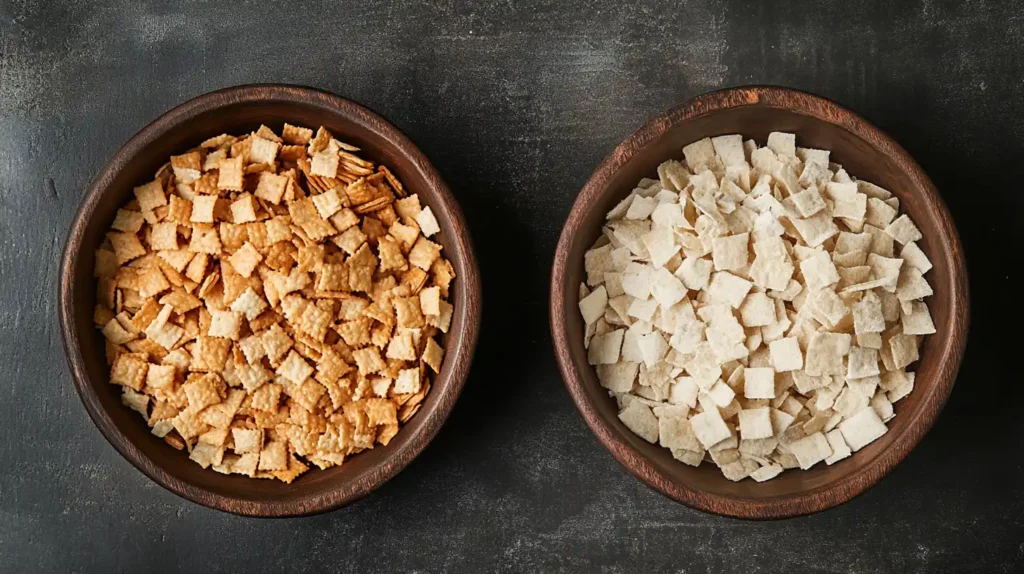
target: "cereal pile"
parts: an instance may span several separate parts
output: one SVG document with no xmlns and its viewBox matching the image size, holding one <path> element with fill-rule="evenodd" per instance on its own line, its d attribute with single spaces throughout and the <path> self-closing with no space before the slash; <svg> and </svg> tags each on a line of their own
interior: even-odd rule
<svg viewBox="0 0 1024 574">
<path fill-rule="evenodd" d="M 608 215 L 603 235 L 585 257 L 586 284 L 581 285 L 579 307 L 586 325 L 585 345 L 600 382 L 618 402 L 620 421 L 643 439 L 670 449 L 675 458 L 694 467 L 709 459 L 731 480 L 770 480 L 785 469 L 835 463 L 884 435 L 895 402 L 912 392 L 915 374 L 905 369 L 917 359 L 922 336 L 936 332 L 924 298 L 933 293 L 923 275 L 933 266 L 916 243 L 923 236 L 907 215 L 897 216 L 900 202 L 885 188 L 853 178 L 823 150 L 796 147 L 794 134 L 774 132 L 764 148 L 737 135 L 706 138 L 683 148 L 686 163 L 670 160 L 658 167 L 659 180 L 646 179 Z"/>
<path fill-rule="evenodd" d="M 449 329 L 453 308 L 447 300 L 455 271 L 430 237 L 441 231 L 430 207 L 421 207 L 417 195 L 408 195 L 390 170 L 355 155 L 359 149 L 334 139 L 322 126 L 318 131 L 285 124 L 280 136 L 266 126 L 245 136 L 220 135 L 174 157 L 156 173 L 155 180 L 134 189 L 135 198 L 118 211 L 106 240 L 96 253 L 99 301 L 93 319 L 106 338 L 106 355 L 111 367 L 110 383 L 123 386 L 122 403 L 142 414 L 154 434 L 180 450 L 187 448 L 193 461 L 220 472 L 291 481 L 308 469 L 307 462 L 325 468 L 342 464 L 345 457 L 390 441 L 420 407 L 431 386 L 427 370 L 440 371 L 443 350 L 433 337 Z"/>
</svg>

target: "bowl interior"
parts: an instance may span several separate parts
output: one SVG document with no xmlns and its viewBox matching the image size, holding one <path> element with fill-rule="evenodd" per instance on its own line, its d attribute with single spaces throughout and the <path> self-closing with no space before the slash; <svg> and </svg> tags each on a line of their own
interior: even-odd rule
<svg viewBox="0 0 1024 574">
<path fill-rule="evenodd" d="M 659 137 L 645 143 L 607 181 L 581 219 L 578 233 L 570 240 L 562 292 L 569 353 L 587 402 L 595 409 L 601 424 L 608 426 L 615 439 L 638 452 L 654 470 L 643 478 L 662 491 L 665 480 L 691 493 L 690 502 L 699 505 L 702 494 L 744 501 L 767 501 L 834 488 L 879 457 L 888 456 L 889 451 L 924 412 L 926 400 L 934 391 L 938 377 L 952 375 L 940 373 L 939 361 L 931 360 L 942 351 L 943 340 L 953 333 L 954 318 L 950 316 L 950 290 L 953 283 L 949 241 L 939 231 L 945 229 L 935 208 L 927 204 L 924 186 L 929 185 L 901 167 L 891 154 L 844 128 L 803 113 L 765 105 L 753 105 L 720 110 L 673 125 Z M 893 192 L 925 236 L 919 244 L 935 265 L 927 277 L 936 293 L 928 302 L 938 332 L 924 340 L 920 360 L 911 367 L 917 371 L 915 392 L 895 405 L 896 417 L 890 421 L 885 436 L 848 458 L 831 466 L 819 465 L 807 471 L 791 470 L 764 484 L 746 480 L 737 483 L 726 480 L 712 463 L 693 468 L 674 460 L 667 449 L 648 443 L 631 432 L 618 420 L 615 402 L 598 383 L 594 368 L 587 363 L 583 342 L 584 326 L 577 307 L 578 287 L 585 277 L 582 256 L 598 238 L 605 214 L 631 191 L 642 177 L 657 178 L 656 167 L 667 159 L 681 159 L 683 146 L 705 137 L 738 133 L 763 145 L 772 130 L 796 133 L 798 146 L 831 150 L 831 160 L 842 165 L 852 176 L 878 184 Z M 643 465 L 643 461 L 633 460 L 629 463 Z"/>
<path fill-rule="evenodd" d="M 79 384 L 86 402 L 102 430 L 119 450 L 151 477 L 196 501 L 217 505 L 216 496 L 240 504 L 229 510 L 261 514 L 302 514 L 335 506 L 361 496 L 400 470 L 429 440 L 447 415 L 462 384 L 477 329 L 467 310 L 467 291 L 473 291 L 468 277 L 475 277 L 471 248 L 465 247 L 461 217 L 436 173 L 411 143 L 375 115 L 337 97 L 328 102 L 319 93 L 296 90 L 280 97 L 220 97 L 215 106 L 185 104 L 141 132 L 118 153 L 97 181 L 94 202 L 87 197 L 79 216 L 84 218 L 78 250 L 69 254 L 70 322 L 67 345 L 70 354 L 80 353 Z M 280 482 L 222 475 L 202 468 L 152 434 L 140 416 L 121 404 L 119 389 L 110 384 L 102 337 L 92 325 L 91 314 L 96 302 L 96 285 L 92 275 L 94 252 L 112 223 L 116 210 L 132 196 L 132 188 L 148 181 L 167 158 L 221 133 L 245 133 L 265 124 L 279 132 L 284 122 L 312 127 L 323 125 L 338 138 L 362 148 L 361 155 L 391 168 L 410 193 L 418 193 L 423 204 L 432 206 L 442 230 L 439 240 L 458 275 L 451 290 L 454 312 L 451 332 L 439 341 L 446 349 L 445 362 L 420 410 L 390 443 L 349 458 L 342 466 L 322 471 L 314 468 L 289 485 Z M 349 107 L 343 112 L 336 107 L 339 100 Z M 469 348 L 456 353 L 465 343 Z"/>
</svg>

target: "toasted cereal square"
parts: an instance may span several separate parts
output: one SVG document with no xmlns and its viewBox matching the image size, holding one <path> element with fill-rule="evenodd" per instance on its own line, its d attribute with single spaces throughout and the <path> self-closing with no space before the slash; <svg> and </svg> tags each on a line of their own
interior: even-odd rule
<svg viewBox="0 0 1024 574">
<path fill-rule="evenodd" d="M 127 233 L 135 234 L 140 230 L 145 220 L 141 212 L 119 209 L 111 226 L 113 229 Z"/>
<path fill-rule="evenodd" d="M 840 279 L 838 272 L 828 253 L 821 250 L 814 255 L 800 262 L 800 268 L 805 280 L 809 292 L 816 292 L 838 282 Z"/>
<path fill-rule="evenodd" d="M 299 354 L 292 350 L 278 368 L 276 374 L 295 384 L 300 384 L 314 374 L 314 370 Z"/>
<path fill-rule="evenodd" d="M 288 468 L 288 452 L 285 442 L 281 441 L 271 441 L 266 444 L 260 453 L 258 468 L 261 471 L 269 471 L 284 470 Z"/>
<path fill-rule="evenodd" d="M 419 268 L 425 271 L 429 270 L 434 261 L 438 258 L 441 250 L 441 246 L 422 237 L 419 238 L 410 251 L 408 258 L 409 262 Z"/>
<path fill-rule="evenodd" d="M 795 135 L 790 133 L 778 132 L 772 132 L 768 135 L 766 147 L 778 155 L 796 156 Z"/>
<path fill-rule="evenodd" d="M 419 292 L 420 309 L 423 315 L 439 315 L 441 312 L 440 306 L 441 300 L 439 287 L 424 288 Z"/>
<path fill-rule="evenodd" d="M 812 335 L 809 342 L 805 359 L 805 372 L 810 376 L 833 375 L 841 375 L 845 374 L 843 359 L 849 352 L 852 338 L 849 334 L 818 332 Z"/>
<path fill-rule="evenodd" d="M 202 196 L 198 196 L 194 198 L 190 220 L 193 223 L 212 223 L 216 220 L 214 214 L 218 198 L 216 195 Z"/>
<path fill-rule="evenodd" d="M 899 256 L 904 260 L 907 265 L 916 269 L 922 274 L 926 273 L 932 268 L 932 264 L 928 258 L 915 242 L 908 242 L 902 249 Z"/>
<path fill-rule="evenodd" d="M 337 236 L 332 239 L 340 248 L 350 255 L 352 255 L 367 241 L 367 236 L 360 230 L 358 226 L 352 226 Z"/>
<path fill-rule="evenodd" d="M 249 154 L 249 162 L 255 164 L 273 164 L 282 145 L 278 142 L 269 140 L 258 136 L 253 136 L 250 141 L 252 142 Z"/>
<path fill-rule="evenodd" d="M 267 308 L 267 304 L 260 295 L 256 293 L 252 287 L 248 287 L 230 306 L 230 309 L 235 312 L 244 315 L 246 319 L 250 321 L 254 319 Z"/>
<path fill-rule="evenodd" d="M 143 212 L 152 211 L 159 207 L 167 205 L 167 199 L 163 189 L 163 182 L 158 179 L 133 189 L 135 197 L 138 201 L 139 207 Z"/>
<path fill-rule="evenodd" d="M 352 352 L 353 358 L 359 371 L 364 377 L 380 371 L 386 368 L 386 364 L 380 356 L 379 349 L 373 346 L 357 350 Z"/>
<path fill-rule="evenodd" d="M 744 440 L 759 439 L 772 437 L 774 433 L 770 413 L 771 409 L 767 407 L 745 409 L 740 411 L 738 417 L 740 437 Z"/>
<path fill-rule="evenodd" d="M 849 355 L 848 364 L 847 379 L 859 379 L 880 374 L 878 363 L 878 352 L 876 349 L 857 347 L 851 347 Z"/>
<path fill-rule="evenodd" d="M 397 326 L 403 328 L 420 328 L 425 325 L 422 312 L 421 311 L 419 297 L 395 298 L 392 302 L 395 310 L 397 321 Z"/>
<path fill-rule="evenodd" d="M 811 216 L 826 208 L 825 203 L 818 190 L 814 185 L 791 196 L 793 203 L 801 217 L 806 218 Z"/>
<path fill-rule="evenodd" d="M 141 391 L 145 382 L 149 366 L 145 354 L 129 353 L 123 353 L 116 358 L 111 369 L 110 382 L 130 388 L 136 391 Z"/>
<path fill-rule="evenodd" d="M 919 359 L 916 335 L 911 335 L 901 334 L 892 336 L 889 340 L 889 347 L 893 363 L 895 369 L 901 369 Z"/>
<path fill-rule="evenodd" d="M 440 373 L 441 363 L 444 353 L 444 349 L 432 338 L 428 338 L 421 359 L 436 373 Z"/>
<path fill-rule="evenodd" d="M 136 392 L 129 388 L 123 386 L 123 391 L 121 399 L 122 403 L 132 409 L 139 413 L 144 417 L 148 417 L 149 396 Z"/>
<path fill-rule="evenodd" d="M 310 172 L 312 175 L 330 178 L 334 178 L 338 175 L 339 157 L 338 153 L 328 149 L 318 152 L 312 156 L 310 167 Z"/>
<path fill-rule="evenodd" d="M 285 123 L 283 127 L 281 137 L 285 143 L 296 145 L 305 145 L 309 143 L 313 136 L 313 130 L 308 128 L 300 127 Z"/>
<path fill-rule="evenodd" d="M 747 265 L 748 261 L 748 253 L 749 233 L 741 233 L 743 234 L 723 237 L 717 237 L 712 239 L 712 251 L 714 267 L 716 271 L 730 271 L 739 269 Z"/>
<path fill-rule="evenodd" d="M 419 214 L 416 215 L 415 219 L 421 231 L 425 237 L 429 237 L 441 231 L 439 225 L 430 207 L 429 206 L 422 209 Z"/>
<path fill-rule="evenodd" d="M 395 381 L 393 389 L 396 394 L 403 394 L 418 393 L 421 388 L 420 368 L 402 369 L 398 377 Z"/>
<path fill-rule="evenodd" d="M 343 264 L 324 263 L 321 268 L 317 284 L 317 289 L 321 291 L 349 291 L 349 278 L 347 265 Z"/>
<path fill-rule="evenodd" d="M 192 376 L 183 386 L 183 389 L 187 398 L 189 409 L 194 413 L 198 413 L 207 407 L 221 402 L 225 391 L 223 382 L 219 376 L 213 373 Z"/>
<path fill-rule="evenodd" d="M 315 304 L 309 304 L 304 309 L 296 324 L 297 328 L 311 337 L 318 342 L 322 342 L 333 319 L 331 314 Z"/>
<path fill-rule="evenodd" d="M 896 293 L 901 303 L 924 298 L 933 294 L 933 290 L 917 268 L 907 265 L 901 269 L 899 275 L 896 286 Z"/>
<path fill-rule="evenodd" d="M 259 429 L 232 428 L 231 431 L 233 437 L 234 447 L 234 452 L 239 454 L 258 453 L 262 450 L 263 435 L 263 431 Z"/>
<path fill-rule="evenodd" d="M 378 242 L 378 252 L 382 271 L 402 271 L 408 269 L 408 265 L 402 252 L 402 247 L 398 240 L 390 237 L 381 237 Z"/>
<path fill-rule="evenodd" d="M 148 339 L 158 344 L 166 350 L 171 350 L 185 334 L 184 329 L 171 323 L 165 322 L 158 324 L 155 320 L 145 330 Z"/>
<path fill-rule="evenodd" d="M 935 333 L 936 329 L 934 325 L 927 305 L 921 301 L 910 301 L 911 310 L 909 313 L 904 311 L 901 313 L 903 335 L 926 335 Z"/>
<path fill-rule="evenodd" d="M 675 274 L 683 283 L 687 289 L 696 290 L 704 289 L 708 284 L 713 266 L 712 262 L 706 259 L 693 257 L 685 257 Z"/>
<path fill-rule="evenodd" d="M 233 269 L 242 277 L 249 278 L 258 265 L 263 259 L 258 250 L 249 242 L 246 242 L 227 259 Z"/>
<path fill-rule="evenodd" d="M 177 231 L 177 224 L 174 222 L 165 222 L 152 225 L 149 237 L 150 247 L 154 250 L 169 250 L 173 251 L 178 249 Z"/>
<path fill-rule="evenodd" d="M 222 370 L 227 359 L 231 344 L 231 340 L 203 335 L 196 337 L 195 345 L 192 350 L 192 355 L 191 370 L 196 371 L 213 371 L 218 372 Z"/>
<path fill-rule="evenodd" d="M 772 366 L 776 372 L 787 372 L 799 370 L 803 368 L 803 358 L 797 337 L 785 337 L 768 343 Z"/>
<path fill-rule="evenodd" d="M 393 337 L 388 344 L 385 356 L 389 359 L 409 361 L 415 361 L 417 358 L 413 330 L 407 329 L 400 329 Z"/>
<path fill-rule="evenodd" d="M 253 196 L 247 192 L 238 197 L 238 199 L 230 204 L 230 209 L 232 214 L 233 222 L 237 224 L 252 222 L 256 221 L 256 203 Z"/>
<path fill-rule="evenodd" d="M 850 449 L 855 452 L 884 435 L 887 430 L 885 425 L 878 416 L 874 409 L 868 406 L 856 414 L 840 423 L 838 429 Z"/>
<path fill-rule="evenodd" d="M 122 233 L 112 232 L 107 234 L 114 252 L 118 266 L 138 257 L 145 255 L 146 251 L 136 234 L 132 233 Z"/>
<path fill-rule="evenodd" d="M 743 370 L 744 388 L 744 397 L 748 399 L 770 399 L 775 398 L 775 371 L 770 368 L 748 368 Z"/>
<path fill-rule="evenodd" d="M 137 336 L 127 330 L 120 324 L 116 318 L 111 318 L 101 331 L 108 341 L 116 345 L 122 345 L 137 338 Z"/>
<path fill-rule="evenodd" d="M 255 196 L 276 205 L 280 203 L 284 196 L 290 181 L 289 177 L 268 172 L 262 172 L 259 177 L 258 183 L 255 192 Z"/>
<path fill-rule="evenodd" d="M 221 337 L 233 340 L 239 340 L 243 317 L 242 313 L 230 311 L 210 310 L 211 320 L 208 333 L 209 337 Z"/>
<path fill-rule="evenodd" d="M 732 435 L 730 428 L 725 422 L 717 408 L 713 408 L 691 417 L 690 422 L 693 433 L 704 448 L 706 449 L 727 439 Z"/>
<path fill-rule="evenodd" d="M 838 461 L 846 458 L 851 455 L 851 451 L 839 429 L 833 429 L 826 434 L 826 439 L 828 440 L 832 453 L 825 461 L 827 465 L 831 465 Z"/>
<path fill-rule="evenodd" d="M 403 219 L 410 219 L 415 220 L 422 208 L 417 194 L 414 194 L 407 197 L 395 201 L 394 208 L 399 217 Z"/>
<path fill-rule="evenodd" d="M 343 206 L 336 187 L 325 192 L 311 197 L 313 203 L 321 217 L 325 219 L 329 218 L 341 210 Z"/>
<path fill-rule="evenodd" d="M 217 184 L 217 189 L 226 190 L 240 191 L 243 189 L 244 167 L 243 163 L 244 159 L 242 156 L 226 159 L 221 159 L 219 166 L 219 172 Z"/>
<path fill-rule="evenodd" d="M 893 221 L 885 228 L 884 232 L 896 241 L 903 245 L 920 240 L 923 236 L 910 218 L 905 213 Z"/>
<path fill-rule="evenodd" d="M 748 327 L 755 327 L 766 326 L 776 322 L 776 309 L 775 302 L 764 293 L 755 292 L 748 295 L 739 309 L 743 326 Z"/>
<path fill-rule="evenodd" d="M 873 291 L 867 291 L 861 300 L 853 304 L 853 313 L 855 333 L 859 335 L 873 333 L 880 333 L 885 330 L 885 319 L 883 314 L 881 298 Z"/>
<path fill-rule="evenodd" d="M 789 443 L 788 447 L 792 454 L 796 457 L 801 469 L 805 470 L 824 460 L 832 454 L 832 449 L 827 439 L 823 433 L 816 432 L 805 437 Z"/>
<path fill-rule="evenodd" d="M 753 286 L 751 282 L 725 271 L 720 271 L 714 273 L 706 290 L 713 300 L 729 304 L 732 308 L 738 308 Z"/>
<path fill-rule="evenodd" d="M 619 413 L 618 417 L 623 424 L 638 436 L 651 443 L 657 442 L 659 434 L 659 422 L 649 407 L 638 401 L 633 401 L 624 409 Z"/>
<path fill-rule="evenodd" d="M 829 327 L 834 327 L 845 317 L 849 314 L 849 310 L 843 300 L 830 288 L 823 288 L 815 294 L 810 302 L 818 314 L 816 317 L 820 317 L 824 319 L 823 323 Z"/>
</svg>

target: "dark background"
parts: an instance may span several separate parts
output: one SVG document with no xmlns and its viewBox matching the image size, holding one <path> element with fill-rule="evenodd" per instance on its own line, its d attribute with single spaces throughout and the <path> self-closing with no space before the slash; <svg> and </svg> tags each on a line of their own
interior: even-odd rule
<svg viewBox="0 0 1024 574">
<path fill-rule="evenodd" d="M 1022 463 L 1024 384 L 1019 373 L 1020 283 L 1024 109 L 1024 5 L 992 2 L 649 2 L 376 2 L 44 2 L 0 0 L 0 571 L 261 571 L 295 569 L 351 571 L 1010 572 L 1024 569 L 1024 469 Z M 55 309 L 58 257 L 70 219 L 88 183 L 118 146 L 155 117 L 188 98 L 221 87 L 252 82 L 289 82 L 316 86 L 359 101 L 393 121 L 420 145 L 449 183 L 466 212 L 481 262 L 485 295 L 483 330 L 469 382 L 451 418 L 432 445 L 397 478 L 354 506 L 315 518 L 288 520 L 245 519 L 202 508 L 166 492 L 131 467 L 100 436 L 77 399 L 62 356 Z M 578 190 L 604 155 L 649 117 L 701 92 L 747 83 L 781 84 L 818 93 L 852 108 L 894 136 L 931 175 L 953 213 L 967 252 L 973 306 L 972 333 L 958 383 L 937 425 L 914 452 L 880 484 L 844 506 L 807 518 L 760 524 L 716 517 L 671 502 L 630 477 L 593 438 L 569 400 L 556 368 L 547 323 L 547 281 L 557 236 Z"/>
</svg>

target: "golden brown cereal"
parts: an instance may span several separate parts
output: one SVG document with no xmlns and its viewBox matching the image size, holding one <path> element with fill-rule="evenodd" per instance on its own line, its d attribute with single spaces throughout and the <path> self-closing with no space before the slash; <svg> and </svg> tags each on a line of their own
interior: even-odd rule
<svg viewBox="0 0 1024 574">
<path fill-rule="evenodd" d="M 96 254 L 97 304 L 92 318 L 106 340 L 111 383 L 123 386 L 122 402 L 145 417 L 154 434 L 196 462 L 219 472 L 291 482 L 314 464 L 327 469 L 376 444 L 387 444 L 419 409 L 431 385 L 424 364 L 438 372 L 444 352 L 434 337 L 450 324 L 453 306 L 446 300 L 454 274 L 439 245 L 425 238 L 417 221 L 430 222 L 416 194 L 410 194 L 390 170 L 354 154 L 360 149 L 336 140 L 329 131 L 285 124 L 280 136 L 267 126 L 241 136 L 223 134 L 172 157 L 118 212 L 105 241 Z"/>
</svg>

